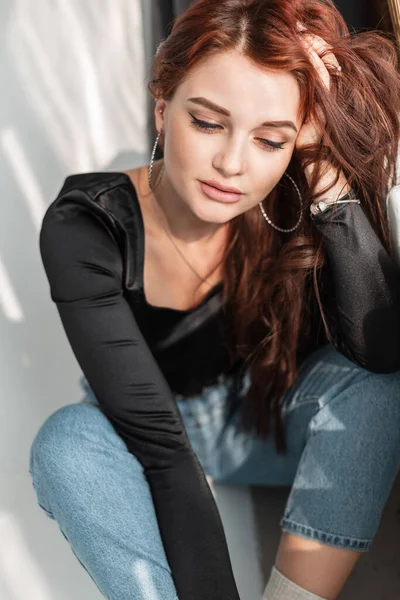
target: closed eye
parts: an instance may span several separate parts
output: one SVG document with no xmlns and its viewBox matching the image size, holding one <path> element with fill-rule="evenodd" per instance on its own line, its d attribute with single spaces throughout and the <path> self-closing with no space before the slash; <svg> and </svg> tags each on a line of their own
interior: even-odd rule
<svg viewBox="0 0 400 600">
<path fill-rule="evenodd" d="M 223 129 L 223 127 L 217 124 L 213 124 L 196 118 L 190 113 L 189 113 L 193 120 L 191 122 L 195 128 L 200 130 L 206 133 L 212 133 L 219 130 Z M 274 142 L 274 141 L 261 138 L 256 138 L 264 147 L 266 150 L 273 151 L 279 149 L 284 149 L 285 142 Z"/>
</svg>

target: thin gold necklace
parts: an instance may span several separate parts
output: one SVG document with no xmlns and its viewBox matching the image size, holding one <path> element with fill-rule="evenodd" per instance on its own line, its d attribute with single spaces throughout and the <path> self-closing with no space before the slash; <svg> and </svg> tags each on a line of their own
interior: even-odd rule
<svg viewBox="0 0 400 600">
<path fill-rule="evenodd" d="M 182 252 L 176 244 L 172 236 L 166 227 L 162 223 L 160 218 L 157 213 L 160 209 L 153 193 L 159 183 L 164 170 L 164 164 L 163 164 L 156 182 L 154 188 L 150 188 L 152 193 L 151 194 L 153 201 L 154 211 L 156 215 L 158 221 L 161 226 L 167 235 L 176 250 L 180 255 L 187 265 L 196 276 L 203 282 L 207 283 L 209 286 L 214 287 L 215 283 L 206 278 L 202 277 L 196 270 L 188 261 Z"/>
</svg>

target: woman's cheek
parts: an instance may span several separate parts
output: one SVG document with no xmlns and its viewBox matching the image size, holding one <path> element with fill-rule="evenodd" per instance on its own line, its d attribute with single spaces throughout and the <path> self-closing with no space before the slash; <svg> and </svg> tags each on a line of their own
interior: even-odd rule
<svg viewBox="0 0 400 600">
<path fill-rule="evenodd" d="M 273 190 L 282 178 L 290 161 L 288 162 L 286 158 L 282 161 L 280 157 L 280 160 L 272 161 L 270 163 L 264 162 L 262 168 L 258 169 L 253 181 L 257 181 L 257 176 L 260 172 L 265 173 L 267 177 L 260 181 L 258 185 L 253 188 L 251 195 L 254 200 L 253 205 L 265 199 Z"/>
<path fill-rule="evenodd" d="M 182 123 L 182 119 L 177 117 L 170 117 L 168 124 L 168 130 L 169 152 L 178 157 L 185 159 L 195 152 L 197 143 L 195 132 L 192 130 L 190 125 L 186 123 Z"/>
</svg>

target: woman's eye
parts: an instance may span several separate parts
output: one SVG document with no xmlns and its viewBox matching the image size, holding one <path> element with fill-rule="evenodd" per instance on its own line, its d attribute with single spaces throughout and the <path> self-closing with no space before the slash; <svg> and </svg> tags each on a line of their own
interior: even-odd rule
<svg viewBox="0 0 400 600">
<path fill-rule="evenodd" d="M 214 124 L 209 123 L 198 119 L 194 117 L 191 113 L 189 113 L 193 119 L 192 123 L 197 127 L 202 130 L 213 130 L 217 129 L 222 128 L 220 125 Z"/>
<path fill-rule="evenodd" d="M 259 141 L 264 145 L 268 147 L 270 148 L 268 149 L 284 149 L 284 146 L 285 142 L 272 142 L 274 141 L 258 138 Z"/>
<path fill-rule="evenodd" d="M 202 131 L 210 133 L 222 128 L 220 125 L 211 123 L 197 119 L 193 114 L 189 113 L 193 120 L 191 122 L 196 128 Z M 265 150 L 269 151 L 273 151 L 279 149 L 284 149 L 284 142 L 273 142 L 273 141 L 260 138 L 257 138 L 261 143 Z"/>
</svg>

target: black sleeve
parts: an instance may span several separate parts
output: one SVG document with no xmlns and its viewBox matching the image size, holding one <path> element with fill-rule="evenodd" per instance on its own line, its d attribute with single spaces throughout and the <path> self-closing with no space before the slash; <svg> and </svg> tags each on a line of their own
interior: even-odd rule
<svg viewBox="0 0 400 600">
<path fill-rule="evenodd" d="M 360 205 L 350 203 L 338 206 L 312 217 L 317 229 L 322 233 L 324 247 L 326 251 L 329 270 L 332 280 L 330 284 L 333 292 L 329 309 L 334 316 L 333 322 L 333 334 L 335 347 L 359 366 L 374 372 L 386 373 L 400 370 L 400 268 L 388 254 L 382 245 Z"/>
<path fill-rule="evenodd" d="M 82 191 L 74 190 L 52 203 L 43 220 L 40 236 L 40 249 L 43 263 L 50 286 L 51 298 L 55 302 L 72 349 L 81 368 L 96 396 L 102 410 L 126 444 L 128 449 L 141 463 L 150 486 L 162 539 L 178 595 L 180 600 L 239 600 L 220 515 L 201 466 L 191 447 L 174 397 L 142 336 L 123 291 L 123 263 L 121 251 L 110 226 L 89 208 L 88 198 Z"/>
</svg>

